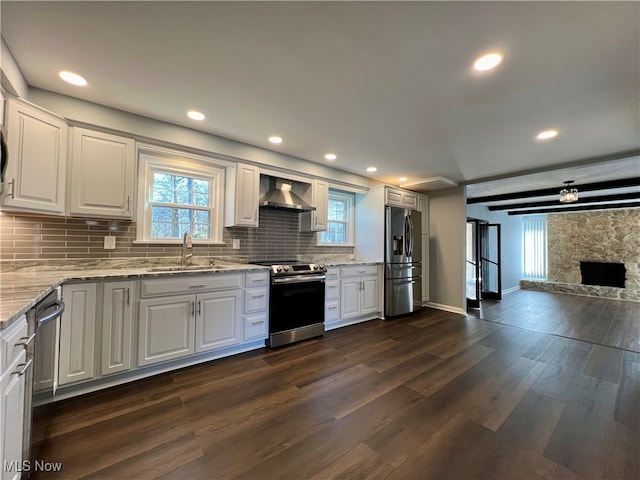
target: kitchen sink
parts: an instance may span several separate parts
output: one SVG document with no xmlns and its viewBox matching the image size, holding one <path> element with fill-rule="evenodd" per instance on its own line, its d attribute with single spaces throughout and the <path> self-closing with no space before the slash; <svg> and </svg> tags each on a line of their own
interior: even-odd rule
<svg viewBox="0 0 640 480">
<path fill-rule="evenodd" d="M 147 269 L 148 272 L 170 272 L 193 271 L 211 271 L 222 270 L 230 268 L 229 266 L 219 266 L 217 265 L 213 266 L 193 265 L 184 267 L 182 266 L 171 266 L 155 267 Z"/>
</svg>

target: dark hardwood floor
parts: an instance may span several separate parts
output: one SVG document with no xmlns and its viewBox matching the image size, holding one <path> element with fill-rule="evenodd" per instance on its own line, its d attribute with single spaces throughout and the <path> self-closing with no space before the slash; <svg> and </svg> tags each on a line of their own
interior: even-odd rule
<svg viewBox="0 0 640 480">
<path fill-rule="evenodd" d="M 483 300 L 481 310 L 474 316 L 491 321 L 607 346 L 640 352 L 640 303 L 581 296 L 557 294 L 528 290 L 518 290 L 504 296 L 502 301 Z"/>
<path fill-rule="evenodd" d="M 64 463 L 60 474 L 41 474 L 37 478 L 286 479 L 640 479 L 640 353 L 567 337 L 575 330 L 565 329 L 557 335 L 536 331 L 555 317 L 561 322 L 570 322 L 571 316 L 553 301 L 538 297 L 539 302 L 517 315 L 527 328 L 427 309 L 414 316 L 385 321 L 378 320 L 327 332 L 324 337 L 269 351 L 261 350 L 216 361 L 62 402 L 58 405 L 40 454 L 41 460 Z M 607 302 L 590 301 L 590 309 L 601 320 L 590 322 L 589 332 L 611 331 L 611 317 L 630 320 Z M 505 317 L 512 318 L 515 312 L 504 301 Z M 634 346 L 630 335 L 615 346 Z M 500 307 L 492 307 L 498 321 Z M 568 301 L 569 311 L 579 302 Z"/>
</svg>

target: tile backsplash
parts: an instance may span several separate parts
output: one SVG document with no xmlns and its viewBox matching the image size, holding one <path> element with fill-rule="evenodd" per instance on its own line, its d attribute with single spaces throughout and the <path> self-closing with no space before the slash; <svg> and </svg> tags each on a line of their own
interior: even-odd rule
<svg viewBox="0 0 640 480">
<path fill-rule="evenodd" d="M 164 245 L 135 243 L 137 223 L 117 220 L 91 219 L 19 214 L 1 212 L 0 217 L 0 260 L 54 260 L 143 258 L 180 256 L 180 245 Z M 194 256 L 235 256 L 251 260 L 262 259 L 267 260 L 294 259 L 299 255 L 317 255 L 354 254 L 354 247 L 326 247 L 316 246 L 316 233 L 299 231 L 299 214 L 285 210 L 261 209 L 259 228 L 233 227 L 224 229 L 224 245 L 194 245 Z M 116 237 L 116 250 L 103 249 L 104 239 L 108 234 Z M 240 250 L 232 249 L 232 239 L 240 239 Z"/>
</svg>

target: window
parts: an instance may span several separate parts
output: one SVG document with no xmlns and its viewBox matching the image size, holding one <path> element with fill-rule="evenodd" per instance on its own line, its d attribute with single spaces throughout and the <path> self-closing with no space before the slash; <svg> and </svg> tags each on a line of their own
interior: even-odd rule
<svg viewBox="0 0 640 480">
<path fill-rule="evenodd" d="M 523 275 L 525 278 L 538 279 L 546 279 L 547 275 L 547 244 L 546 217 L 533 216 L 523 218 L 523 249 Z"/>
<path fill-rule="evenodd" d="M 138 211 L 138 225 L 137 240 L 146 242 L 171 243 L 181 242 L 185 232 L 189 231 L 195 241 L 204 241 L 210 243 L 222 242 L 222 187 L 224 179 L 224 169 L 219 166 L 209 164 L 202 159 L 188 158 L 167 158 L 160 156 L 141 154 L 141 169 L 140 192 L 144 192 Z"/>
<path fill-rule="evenodd" d="M 353 214 L 354 194 L 330 190 L 328 197 L 328 205 L 327 230 L 319 233 L 318 240 L 318 245 L 336 246 L 334 245 L 345 246 L 353 244 Z"/>
</svg>

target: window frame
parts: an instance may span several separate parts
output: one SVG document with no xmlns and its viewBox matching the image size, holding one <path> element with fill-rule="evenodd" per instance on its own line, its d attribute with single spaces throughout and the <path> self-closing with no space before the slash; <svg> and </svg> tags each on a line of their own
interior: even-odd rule
<svg viewBox="0 0 640 480">
<path fill-rule="evenodd" d="M 327 204 L 327 230 L 317 233 L 317 246 L 342 247 L 354 247 L 355 215 L 355 194 L 353 193 L 330 188 L 329 190 Z M 329 226 L 331 222 L 338 223 L 344 223 L 346 226 L 346 241 L 343 243 L 323 242 L 323 235 L 329 231 Z M 346 203 L 347 221 L 337 221 L 329 219 L 329 203 L 331 200 L 344 202 Z"/>
<path fill-rule="evenodd" d="M 167 238 L 153 238 L 151 234 L 152 218 L 152 205 L 166 205 L 161 202 L 153 202 L 154 173 L 164 173 L 189 177 L 209 181 L 209 207 L 180 205 L 176 207 L 197 210 L 208 210 L 210 214 L 210 235 L 208 239 L 192 239 L 195 244 L 223 244 L 224 216 L 224 200 L 225 168 L 226 164 L 216 162 L 208 158 L 177 152 L 173 154 L 151 151 L 153 152 L 139 152 L 139 180 L 136 239 L 136 243 L 159 244 L 182 244 L 182 238 L 177 239 Z"/>
</svg>

